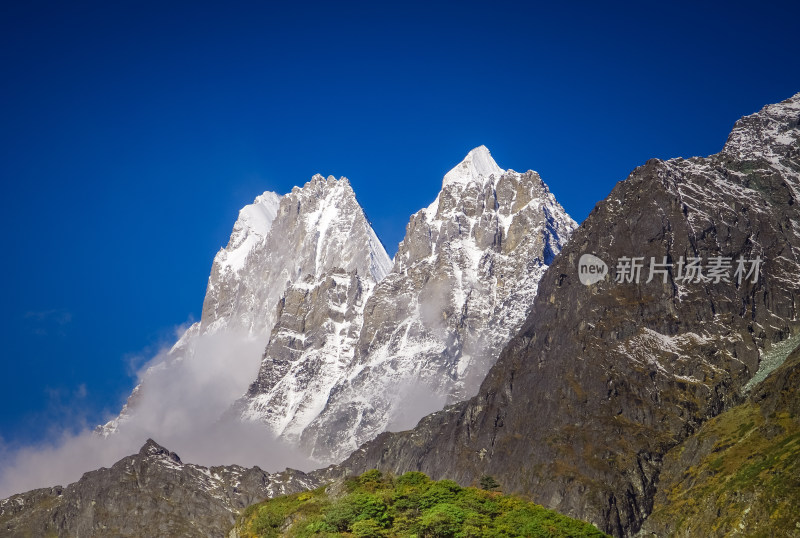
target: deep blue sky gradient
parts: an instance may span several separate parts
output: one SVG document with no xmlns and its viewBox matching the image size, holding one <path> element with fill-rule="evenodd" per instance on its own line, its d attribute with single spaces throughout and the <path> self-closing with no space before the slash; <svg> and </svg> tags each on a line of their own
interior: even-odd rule
<svg viewBox="0 0 800 538">
<path fill-rule="evenodd" d="M 154 2 L 5 2 L 0 9 L 0 155 L 2 252 L 1 277 L 0 437 L 12 444 L 35 441 L 60 428 L 98 423 L 117 411 L 132 387 L 134 368 L 172 338 L 175 326 L 198 317 L 214 252 L 226 243 L 239 208 L 267 189 L 285 193 L 317 173 L 347 176 L 390 254 L 395 252 L 410 214 L 429 204 L 438 192 L 442 175 L 476 145 L 486 144 L 502 168 L 537 169 L 565 208 L 579 221 L 630 171 L 650 158 L 705 155 L 719 151 L 735 119 L 800 91 L 800 48 L 797 3 L 603 3 L 337 3 L 158 3 Z"/>
</svg>

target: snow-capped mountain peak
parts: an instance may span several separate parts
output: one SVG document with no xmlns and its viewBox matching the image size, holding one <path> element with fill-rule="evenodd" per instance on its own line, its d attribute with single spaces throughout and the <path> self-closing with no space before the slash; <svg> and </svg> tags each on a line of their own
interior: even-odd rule
<svg viewBox="0 0 800 538">
<path fill-rule="evenodd" d="M 302 189 L 295 187 L 289 197 L 298 196 L 298 208 L 302 204 L 310 208 L 303 213 L 305 229 L 314 230 L 317 243 L 314 257 L 314 271 L 317 276 L 338 266 L 353 270 L 352 260 L 360 260 L 360 255 L 340 250 L 353 240 L 352 234 L 356 233 L 352 213 L 359 213 L 358 226 L 365 227 L 365 238 L 369 259 L 369 276 L 376 282 L 381 280 L 391 269 L 392 263 L 377 236 L 369 225 L 363 210 L 357 203 L 355 194 L 349 181 L 345 176 L 337 179 L 332 176 L 324 177 L 317 173 Z M 358 248 L 365 246 L 358 242 Z M 342 263 L 343 256 L 346 261 Z"/>
<path fill-rule="evenodd" d="M 332 269 L 339 268 L 357 273 L 376 282 L 382 279 L 391 268 L 392 262 L 369 224 L 348 180 L 317 174 L 301 187 L 294 187 L 291 192 L 278 199 L 268 197 L 261 205 L 278 202 L 261 210 L 258 203 L 247 207 L 234 228 L 231 242 L 215 259 L 203 308 L 202 325 L 204 330 L 237 326 L 262 337 L 265 343 L 274 323 L 275 306 L 289 284 L 302 282 L 308 274 L 317 279 Z M 262 235 L 254 224 L 262 224 L 266 220 L 254 217 L 274 214 L 267 233 Z M 235 271 L 229 271 L 225 261 L 234 256 L 232 250 L 236 252 L 235 259 L 244 258 Z M 240 232 L 248 237 L 235 250 Z M 243 257 L 237 253 L 252 242 Z"/>
<path fill-rule="evenodd" d="M 348 360 L 337 370 L 331 367 L 328 379 L 340 378 L 317 392 L 326 403 L 312 406 L 319 416 L 288 433 L 294 438 L 301 429 L 300 440 L 314 458 L 327 462 L 345 455 L 364 441 L 389 428 L 409 427 L 426 412 L 439 408 L 445 403 L 471 395 L 507 340 L 521 325 L 535 296 L 539 279 L 555 254 L 559 251 L 576 226 L 534 171 L 521 174 L 498 167 L 485 146 L 479 146 L 447 174 L 435 202 L 412 216 L 397 254 L 393 270 L 372 289 L 365 289 L 361 318 L 348 325 Z M 297 401 L 293 395 L 271 396 L 268 402 L 259 396 L 264 387 L 275 385 L 269 382 L 251 389 L 249 405 L 242 418 L 275 423 L 269 413 L 282 403 Z M 278 371 L 294 351 L 269 350 L 272 362 L 266 364 L 270 371 Z M 324 372 L 320 367 L 309 365 L 304 371 Z"/>
<path fill-rule="evenodd" d="M 228 244 L 216 254 L 212 266 L 200 321 L 191 326 L 167 355 L 148 367 L 119 417 L 99 429 L 102 436 L 114 433 L 126 422 L 137 428 L 137 409 L 154 400 L 168 400 L 169 395 L 159 394 L 166 378 L 181 379 L 195 374 L 199 368 L 207 378 L 210 370 L 220 367 L 218 378 L 209 381 L 208 388 L 221 401 L 220 415 L 244 393 L 253 376 L 238 385 L 244 375 L 254 376 L 277 319 L 291 318 L 291 304 L 293 300 L 317 293 L 331 298 L 332 305 L 320 311 L 325 320 L 332 316 L 338 321 L 352 303 L 360 305 L 363 290 L 369 290 L 391 270 L 392 262 L 368 221 L 348 180 L 316 175 L 301 187 L 295 187 L 283 197 L 268 191 L 240 211 Z M 346 340 L 345 328 L 326 324 L 320 330 L 320 346 L 328 337 Z M 167 437 L 163 431 L 147 431 L 152 436 Z M 190 455 L 192 447 L 177 446 Z M 341 283 L 352 284 L 350 292 L 339 291 L 348 288 Z M 242 350 L 234 351 L 234 345 L 242 344 Z"/>
<path fill-rule="evenodd" d="M 267 191 L 255 199 L 253 203 L 241 209 L 228 245 L 219 251 L 215 261 L 219 263 L 223 271 L 229 269 L 233 272 L 239 271 L 243 266 L 246 258 L 256 245 L 263 241 L 268 234 L 277 213 L 280 202 L 281 196 L 273 192 Z"/>
<path fill-rule="evenodd" d="M 493 175 L 497 178 L 505 172 L 494 160 L 486 146 L 482 145 L 470 151 L 464 159 L 444 176 L 443 187 L 449 184 L 458 183 L 465 183 L 482 178 L 488 178 Z"/>
</svg>

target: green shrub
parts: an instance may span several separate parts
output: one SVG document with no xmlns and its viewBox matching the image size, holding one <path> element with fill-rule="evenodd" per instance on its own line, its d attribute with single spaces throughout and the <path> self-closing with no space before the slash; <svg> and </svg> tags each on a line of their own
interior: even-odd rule
<svg viewBox="0 0 800 538">
<path fill-rule="evenodd" d="M 260 535 L 269 536 L 273 535 L 273 533 L 277 533 L 285 520 L 283 516 L 268 506 L 264 506 L 259 509 L 256 514 L 252 524 L 254 532 Z"/>
<path fill-rule="evenodd" d="M 423 513 L 419 526 L 421 534 L 426 537 L 439 538 L 449 538 L 454 537 L 461 529 L 466 516 L 463 510 L 455 505 L 447 503 L 442 503 L 434 506 Z"/>
<path fill-rule="evenodd" d="M 488 491 L 493 491 L 499 489 L 500 485 L 493 477 L 488 475 L 483 475 L 480 479 L 479 483 L 481 488 Z"/>
<path fill-rule="evenodd" d="M 380 538 L 386 535 L 384 529 L 377 521 L 371 519 L 364 519 L 355 522 L 352 526 L 352 532 L 356 537 L 363 538 Z"/>
<path fill-rule="evenodd" d="M 322 535 L 333 534 L 337 532 L 337 529 L 324 520 L 314 520 L 306 525 L 305 527 L 298 532 L 298 536 L 304 537 L 318 535 Z"/>
<path fill-rule="evenodd" d="M 343 499 L 333 504 L 325 511 L 324 518 L 325 522 L 338 531 L 344 532 L 348 530 L 354 521 L 357 515 L 353 504 Z"/>
<path fill-rule="evenodd" d="M 370 519 L 385 527 L 390 523 L 391 519 L 387 505 L 379 495 L 365 493 L 355 493 L 347 496 L 329 507 L 325 514 L 325 521 L 341 532 L 350 530 L 355 522 Z"/>
<path fill-rule="evenodd" d="M 419 498 L 419 506 L 424 510 L 432 507 L 438 504 L 454 501 L 462 489 L 458 484 L 450 480 L 441 480 L 443 481 L 434 482 L 429 485 L 427 489 Z"/>
<path fill-rule="evenodd" d="M 362 484 L 373 482 L 381 482 L 383 476 L 380 470 L 373 469 L 366 472 L 359 477 L 359 482 Z"/>
<path fill-rule="evenodd" d="M 429 477 L 423 473 L 419 472 L 411 471 L 404 474 L 397 478 L 397 484 L 403 486 L 417 486 L 426 484 L 430 482 Z"/>
</svg>

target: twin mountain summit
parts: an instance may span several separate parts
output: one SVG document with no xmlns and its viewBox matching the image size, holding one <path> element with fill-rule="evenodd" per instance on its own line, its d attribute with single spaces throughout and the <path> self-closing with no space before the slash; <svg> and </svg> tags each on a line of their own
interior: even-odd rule
<svg viewBox="0 0 800 538">
<path fill-rule="evenodd" d="M 267 191 L 241 210 L 229 242 L 214 258 L 200 321 L 187 328 L 176 344 L 145 372 L 118 417 L 95 430 L 97 443 L 141 432 L 180 452 L 186 461 L 202 460 L 201 444 L 184 443 L 194 426 L 169 390 L 175 379 L 208 370 L 240 373 L 204 377 L 203 419 L 221 431 L 256 431 L 268 434 L 276 462 L 287 452 L 307 459 L 317 471 L 271 473 L 235 465 L 205 467 L 187 462 L 154 441 L 110 467 L 89 472 L 73 484 L 35 490 L 0 501 L 0 536 L 239 536 L 235 518 L 249 505 L 274 496 L 317 487 L 375 468 L 398 475 L 413 470 L 468 486 L 490 475 L 503 489 L 619 536 L 797 535 L 800 531 L 800 367 L 800 294 L 800 98 L 800 94 L 738 120 L 720 152 L 705 158 L 650 160 L 617 185 L 578 227 L 536 173 L 500 169 L 484 146 L 476 148 L 444 177 L 437 199 L 411 217 L 394 259 L 388 257 L 346 179 L 318 176 L 282 196 Z"/>
</svg>

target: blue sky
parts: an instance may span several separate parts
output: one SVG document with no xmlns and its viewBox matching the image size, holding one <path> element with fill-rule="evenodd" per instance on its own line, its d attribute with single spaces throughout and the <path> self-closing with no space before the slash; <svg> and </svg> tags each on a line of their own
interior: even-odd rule
<svg viewBox="0 0 800 538">
<path fill-rule="evenodd" d="M 226 243 L 239 208 L 267 189 L 283 193 L 318 173 L 348 177 L 389 253 L 393 255 L 410 215 L 436 197 L 442 175 L 476 145 L 486 144 L 502 168 L 537 169 L 565 208 L 579 221 L 630 171 L 650 158 L 715 154 L 737 118 L 800 91 L 796 3 L 614 3 L 411 3 L 173 3 L 123 2 L 6 2 L 0 9 L 0 97 L 4 106 L 0 128 L 1 224 L 3 244 L 0 379 L 0 438 L 10 445 L 38 441 L 58 430 L 96 424 L 118 410 L 134 383 L 134 368 L 172 338 L 175 327 L 199 316 L 212 257 Z"/>
</svg>

